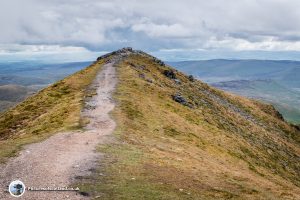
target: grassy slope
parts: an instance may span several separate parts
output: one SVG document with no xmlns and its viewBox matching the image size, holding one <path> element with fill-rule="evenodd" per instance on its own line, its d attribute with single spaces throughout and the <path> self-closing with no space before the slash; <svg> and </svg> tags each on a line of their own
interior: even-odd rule
<svg viewBox="0 0 300 200">
<path fill-rule="evenodd" d="M 93 80 L 97 72 L 101 67 L 103 63 L 101 62 L 95 62 L 95 63 L 84 69 L 38 92 L 37 94 L 30 97 L 15 107 L 5 112 L 0 115 L 0 162 L 4 162 L 6 158 L 15 155 L 23 145 L 30 143 L 39 141 L 59 131 L 68 130 L 80 127 L 80 112 L 83 105 L 83 100 L 86 95 L 88 95 L 87 87 Z"/>
<path fill-rule="evenodd" d="M 106 153 L 105 159 L 101 161 L 101 167 L 90 177 L 81 181 L 80 189 L 100 199 L 273 199 L 293 199 L 300 198 L 299 145 L 299 132 L 278 118 L 278 114 L 271 106 L 232 95 L 214 89 L 199 81 L 192 82 L 182 73 L 176 72 L 177 77 L 181 80 L 182 84 L 178 85 L 172 80 L 161 74 L 166 67 L 161 67 L 150 58 L 132 55 L 118 66 L 119 83 L 115 97 L 118 103 L 113 115 L 119 126 L 115 133 L 120 143 L 103 146 L 98 150 Z M 172 100 L 171 96 L 179 91 L 195 108 L 184 106 Z M 139 74 L 144 74 L 146 79 L 140 78 Z M 146 80 L 151 79 L 152 83 Z"/>
</svg>

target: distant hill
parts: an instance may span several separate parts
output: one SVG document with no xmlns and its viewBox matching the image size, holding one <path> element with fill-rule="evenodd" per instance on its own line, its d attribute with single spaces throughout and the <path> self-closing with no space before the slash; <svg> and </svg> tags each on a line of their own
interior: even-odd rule
<svg viewBox="0 0 300 200">
<path fill-rule="evenodd" d="M 0 112 L 1 112 L 18 103 L 22 101 L 28 96 L 32 95 L 34 91 L 34 90 L 28 87 L 17 85 L 0 85 Z"/>
<path fill-rule="evenodd" d="M 171 63 L 178 69 L 190 74 L 192 74 L 202 80 L 214 86 L 224 90 L 230 91 L 243 96 L 260 99 L 273 104 L 284 116 L 289 121 L 295 123 L 300 123 L 300 109 L 299 105 L 300 87 L 300 61 L 282 61 L 260 60 L 221 60 L 189 61 Z"/>
<path fill-rule="evenodd" d="M 21 62 L 4 62 L 0 63 L 0 113 L 15 105 L 23 100 L 28 96 L 52 83 L 61 79 L 77 71 L 90 64 L 92 62 L 83 62 L 61 63 L 45 63 L 34 61 L 25 61 Z"/>
<path fill-rule="evenodd" d="M 87 88 L 102 65 L 117 57 L 120 61 L 114 66 L 117 70 L 118 84 L 113 98 L 117 103 L 112 115 L 117 125 L 111 145 L 100 145 L 98 149 L 102 153 L 98 169 L 91 169 L 91 175 L 77 177 L 74 184 L 78 185 L 82 194 L 101 199 L 201 199 L 300 199 L 300 135 L 299 128 L 284 121 L 281 115 L 273 106 L 228 93 L 210 86 L 167 65 L 162 61 L 143 52 L 125 48 L 100 57 L 90 66 L 42 90 L 11 109 L 0 115 L 0 158 L 15 153 L 24 144 L 49 136 L 57 131 L 80 128 L 80 110 L 84 105 L 85 98 L 89 96 Z"/>
</svg>

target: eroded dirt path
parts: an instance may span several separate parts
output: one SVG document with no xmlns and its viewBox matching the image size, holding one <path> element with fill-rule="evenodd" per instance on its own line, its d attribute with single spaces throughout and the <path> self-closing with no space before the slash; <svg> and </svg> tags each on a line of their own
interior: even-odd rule
<svg viewBox="0 0 300 200">
<path fill-rule="evenodd" d="M 90 170 L 103 155 L 95 152 L 95 149 L 98 144 L 105 143 L 115 128 L 115 122 L 110 118 L 109 113 L 114 107 L 114 103 L 111 97 L 117 81 L 114 63 L 109 63 L 104 65 L 102 69 L 97 76 L 94 83 L 97 88 L 97 95 L 87 102 L 89 109 L 83 110 L 83 115 L 91 120 L 84 131 L 78 131 L 59 133 L 42 142 L 26 146 L 20 153 L 18 157 L 10 159 L 5 165 L 0 166 L 0 199 L 16 199 L 7 192 L 7 186 L 13 180 L 20 180 L 28 187 L 65 187 L 70 185 L 77 176 L 89 175 Z M 62 191 L 58 192 L 52 191 L 50 192 L 26 191 L 24 195 L 18 199 L 42 200 L 53 199 L 87 199 L 75 191 L 69 192 Z"/>
</svg>

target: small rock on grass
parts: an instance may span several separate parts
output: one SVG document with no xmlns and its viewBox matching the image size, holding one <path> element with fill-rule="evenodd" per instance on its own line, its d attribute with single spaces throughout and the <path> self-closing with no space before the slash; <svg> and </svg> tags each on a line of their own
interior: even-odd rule
<svg viewBox="0 0 300 200">
<path fill-rule="evenodd" d="M 172 79 L 176 79 L 176 75 L 173 70 L 164 70 L 163 74 L 169 78 Z"/>
</svg>

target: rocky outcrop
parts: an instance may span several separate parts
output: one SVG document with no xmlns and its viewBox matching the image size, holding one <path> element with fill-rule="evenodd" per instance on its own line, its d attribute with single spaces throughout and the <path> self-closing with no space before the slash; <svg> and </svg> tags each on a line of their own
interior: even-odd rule
<svg viewBox="0 0 300 200">
<path fill-rule="evenodd" d="M 173 70 L 164 70 L 163 74 L 167 77 L 171 79 L 176 79 L 176 75 Z"/>
<path fill-rule="evenodd" d="M 99 61 L 99 60 L 107 58 L 112 55 L 119 55 L 117 54 L 122 55 L 127 55 L 131 53 L 132 53 L 136 52 L 130 47 L 127 47 L 120 49 L 116 51 L 103 55 L 97 58 L 97 61 Z"/>
<path fill-rule="evenodd" d="M 194 82 L 195 80 L 196 79 L 192 76 L 194 75 L 189 75 L 188 77 L 189 81 Z"/>
<path fill-rule="evenodd" d="M 187 106 L 191 108 L 192 108 L 192 105 L 179 93 L 174 94 L 176 95 L 172 95 L 172 99 L 177 102 L 185 106 Z"/>
</svg>

